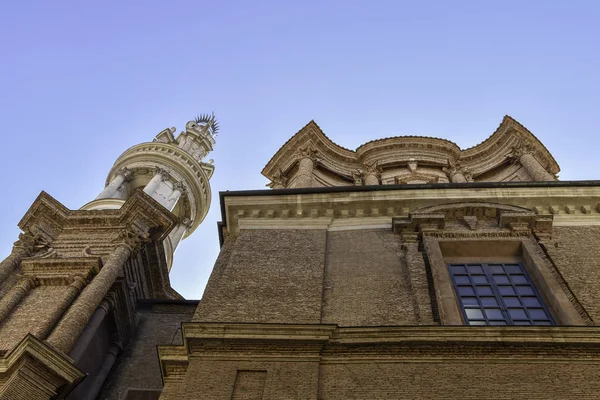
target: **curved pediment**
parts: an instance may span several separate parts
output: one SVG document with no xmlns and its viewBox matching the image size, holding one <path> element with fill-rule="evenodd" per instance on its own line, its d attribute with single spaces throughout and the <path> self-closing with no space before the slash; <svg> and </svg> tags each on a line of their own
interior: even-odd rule
<svg viewBox="0 0 600 400">
<path fill-rule="evenodd" d="M 461 182 L 488 182 L 554 180 L 560 169 L 553 157 L 542 143 L 525 127 L 509 116 L 505 116 L 494 133 L 478 145 L 462 150 L 453 142 L 440 138 L 416 136 L 399 136 L 373 140 L 358 147 L 355 151 L 343 147 L 330 140 L 315 122 L 311 121 L 287 141 L 268 162 L 261 173 L 272 181 L 268 186 L 279 188 L 328 186 L 395 184 Z M 312 161 L 309 173 L 313 176 L 297 180 L 298 174 L 307 174 L 298 170 L 299 161 L 304 158 L 307 148 L 311 149 Z"/>
</svg>

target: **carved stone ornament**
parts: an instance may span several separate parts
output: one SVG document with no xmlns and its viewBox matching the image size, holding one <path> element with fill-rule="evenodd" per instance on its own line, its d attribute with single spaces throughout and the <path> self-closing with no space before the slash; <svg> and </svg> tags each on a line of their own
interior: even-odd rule
<svg viewBox="0 0 600 400">
<path fill-rule="evenodd" d="M 170 175 L 167 170 L 164 169 L 159 167 L 156 167 L 154 171 L 154 175 L 160 175 L 162 180 L 164 181 L 169 179 Z"/>
<path fill-rule="evenodd" d="M 308 158 L 312 160 L 313 162 L 316 161 L 317 157 L 317 151 L 310 143 L 300 148 L 299 148 L 296 154 L 298 159 Z"/>
<path fill-rule="evenodd" d="M 146 233 L 133 228 L 132 226 L 128 226 L 128 227 L 122 230 L 118 235 L 112 242 L 116 245 L 123 245 L 129 248 L 134 252 L 139 250 L 141 248 L 142 244 L 149 240 L 149 235 Z"/>
<path fill-rule="evenodd" d="M 378 161 L 371 163 L 370 164 L 366 163 L 363 164 L 363 169 L 364 167 L 365 174 L 372 174 L 379 175 L 382 171 L 381 167 L 378 166 Z"/>
<path fill-rule="evenodd" d="M 519 162 L 521 157 L 525 154 L 534 154 L 535 150 L 531 142 L 527 140 L 521 138 L 513 147 L 507 157 L 514 163 Z"/>
<path fill-rule="evenodd" d="M 452 182 L 452 177 L 458 174 L 464 176 L 467 181 L 472 181 L 472 170 L 458 161 L 448 160 L 448 164 L 447 167 L 444 167 L 443 170 Z"/>
<path fill-rule="evenodd" d="M 359 186 L 363 185 L 364 179 L 364 171 L 360 169 L 355 169 L 357 170 L 352 171 L 352 175 L 354 182 L 355 186 Z"/>
<path fill-rule="evenodd" d="M 273 177 L 272 180 L 273 186 L 276 186 L 284 188 L 287 186 L 288 180 L 287 175 L 286 177 L 282 169 L 279 169 Z"/>
<path fill-rule="evenodd" d="M 131 180 L 133 177 L 133 172 L 129 169 L 126 167 L 124 167 L 119 170 L 119 174 L 123 176 L 125 182 L 131 181 Z"/>
<path fill-rule="evenodd" d="M 13 245 L 15 249 L 22 249 L 27 255 L 32 256 L 39 253 L 45 253 L 49 249 L 51 249 L 50 244 L 47 240 L 44 239 L 41 235 L 33 233 L 29 230 L 27 230 L 24 232 L 19 234 L 19 238 Z"/>
<path fill-rule="evenodd" d="M 174 184 L 173 185 L 173 190 L 176 190 L 182 193 L 185 193 L 186 191 L 185 185 L 180 181 L 179 181 Z"/>
</svg>

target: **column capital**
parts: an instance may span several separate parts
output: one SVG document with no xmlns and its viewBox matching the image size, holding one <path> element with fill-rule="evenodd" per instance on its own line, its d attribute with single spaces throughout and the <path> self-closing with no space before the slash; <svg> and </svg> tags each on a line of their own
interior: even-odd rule
<svg viewBox="0 0 600 400">
<path fill-rule="evenodd" d="M 452 178 L 456 175 L 462 175 L 466 181 L 472 181 L 472 170 L 468 167 L 464 165 L 459 161 L 455 161 L 450 159 L 447 162 L 447 166 L 443 168 L 443 173 L 444 171 L 452 183 L 453 182 L 457 181 Z"/>
<path fill-rule="evenodd" d="M 138 251 L 145 242 L 149 240 L 149 236 L 147 232 L 142 232 L 130 225 L 119 232 L 118 236 L 111 242 L 117 246 L 123 246 L 134 252 Z"/>
<path fill-rule="evenodd" d="M 296 153 L 296 157 L 299 159 L 303 159 L 307 158 L 312 160 L 314 163 L 317 159 L 317 156 L 318 152 L 313 146 L 313 145 L 309 143 L 299 148 Z"/>
<path fill-rule="evenodd" d="M 132 180 L 133 176 L 133 171 L 126 167 L 122 167 L 118 172 L 118 174 L 122 176 L 124 182 L 128 182 Z"/>
<path fill-rule="evenodd" d="M 158 167 L 156 167 L 154 171 L 154 176 L 156 176 L 160 175 L 161 179 L 161 181 L 164 181 L 169 179 L 170 175 L 168 171 L 162 168 Z"/>
<path fill-rule="evenodd" d="M 180 181 L 178 181 L 173 184 L 173 188 L 174 192 L 176 190 L 182 193 L 185 193 L 186 191 L 185 185 Z"/>
<path fill-rule="evenodd" d="M 288 178 L 284 173 L 282 169 L 280 168 L 275 174 L 272 179 L 272 183 L 271 187 L 275 188 L 273 189 L 279 188 L 283 188 L 287 187 L 288 179 Z"/>
<path fill-rule="evenodd" d="M 517 143 L 511 148 L 511 151 L 508 156 L 512 163 L 519 162 L 521 157 L 526 154 L 530 154 L 534 155 L 535 151 L 534 147 L 531 142 L 525 139 L 519 139 Z"/>
</svg>

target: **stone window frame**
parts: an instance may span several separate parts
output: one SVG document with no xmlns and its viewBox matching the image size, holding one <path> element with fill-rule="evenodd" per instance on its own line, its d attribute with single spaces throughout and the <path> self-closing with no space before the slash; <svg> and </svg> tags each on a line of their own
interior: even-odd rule
<svg viewBox="0 0 600 400">
<path fill-rule="evenodd" d="M 516 206 L 491 203 L 452 203 L 426 207 L 411 213 L 408 217 L 394 218 L 392 224 L 394 232 L 399 233 L 404 247 L 412 260 L 420 258 L 427 272 L 431 310 L 441 325 L 466 325 L 447 265 L 451 263 L 486 262 L 520 262 L 525 268 L 557 326 L 577 326 L 594 325 L 592 321 L 571 291 L 559 272 L 538 243 L 552 236 L 553 215 L 538 215 L 534 211 Z M 421 308 L 427 308 L 424 300 L 416 290 L 414 294 Z M 411 274 L 420 269 L 418 265 L 411 266 L 407 258 L 407 266 Z M 479 222 L 484 220 L 496 222 L 483 224 L 487 228 L 480 228 Z M 414 258 L 416 251 L 419 257 Z"/>
<path fill-rule="evenodd" d="M 497 238 L 483 238 L 475 236 L 467 238 L 451 238 L 424 236 L 423 241 L 424 247 L 429 263 L 440 321 L 441 325 L 466 325 L 447 265 L 451 263 L 461 263 L 484 262 L 493 263 L 500 262 L 505 263 L 518 262 L 523 265 L 530 277 L 534 286 L 554 319 L 556 326 L 581 326 L 587 324 L 580 313 L 565 292 L 563 287 L 554 275 L 536 248 L 539 244 L 535 243 L 530 237 L 524 236 Z M 494 256 L 489 255 L 490 248 L 494 248 Z"/>
</svg>

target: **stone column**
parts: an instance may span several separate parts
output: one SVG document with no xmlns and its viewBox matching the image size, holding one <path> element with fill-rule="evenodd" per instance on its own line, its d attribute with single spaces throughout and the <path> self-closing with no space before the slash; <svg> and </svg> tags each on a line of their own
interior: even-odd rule
<svg viewBox="0 0 600 400">
<path fill-rule="evenodd" d="M 307 146 L 299 149 L 297 156 L 299 160 L 298 166 L 298 170 L 296 180 L 294 185 L 296 188 L 309 187 L 313 187 L 313 174 L 316 158 L 316 150 L 309 146 Z"/>
<path fill-rule="evenodd" d="M 87 281 L 85 277 L 81 275 L 75 275 L 71 283 L 67 287 L 65 296 L 54 310 L 48 320 L 43 324 L 38 325 L 30 332 L 40 340 L 44 340 L 50 333 L 61 317 L 86 285 Z"/>
<path fill-rule="evenodd" d="M 518 162 L 527 172 L 534 181 L 552 181 L 556 180 L 554 176 L 548 172 L 534 156 L 534 150 L 532 145 L 525 141 L 520 141 L 512 150 L 512 152 L 509 157 L 511 158 L 513 162 Z"/>
<path fill-rule="evenodd" d="M 120 198 L 119 190 L 122 184 L 126 183 L 130 180 L 132 176 L 132 172 L 128 169 L 124 167 L 118 173 L 104 190 L 98 195 L 96 199 L 113 198 Z"/>
<path fill-rule="evenodd" d="M 144 188 L 143 191 L 149 195 L 152 196 L 155 191 L 163 181 L 168 179 L 168 173 L 164 170 L 160 168 L 156 168 L 155 173 L 153 177 Z"/>
<path fill-rule="evenodd" d="M 168 210 L 172 211 L 180 197 L 185 192 L 185 188 L 182 182 L 176 182 L 173 186 L 173 191 L 167 200 L 165 206 Z"/>
<path fill-rule="evenodd" d="M 81 293 L 77 299 L 68 310 L 48 339 L 49 343 L 66 354 L 70 353 L 69 352 L 98 306 L 102 301 L 119 275 L 122 270 L 123 266 L 140 242 L 134 233 L 124 234 L 124 242 L 118 244 L 115 249 L 106 259 L 102 268 L 92 281 Z"/>
<path fill-rule="evenodd" d="M 169 235 L 169 238 L 171 242 L 171 246 L 174 252 L 184 235 L 191 225 L 191 221 L 187 218 L 185 218 L 177 225 Z"/>
<path fill-rule="evenodd" d="M 3 321 L 21 301 L 27 294 L 35 285 L 35 278 L 28 276 L 21 278 L 17 284 L 0 300 L 0 321 Z"/>
<path fill-rule="evenodd" d="M 365 175 L 364 181 L 366 186 L 375 185 L 380 185 L 379 177 L 382 170 L 378 167 L 378 162 L 375 162 L 371 164 L 364 164 L 364 177 Z"/>
</svg>

